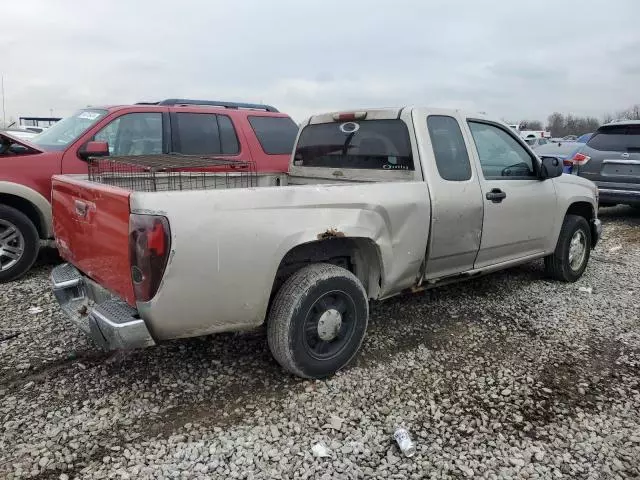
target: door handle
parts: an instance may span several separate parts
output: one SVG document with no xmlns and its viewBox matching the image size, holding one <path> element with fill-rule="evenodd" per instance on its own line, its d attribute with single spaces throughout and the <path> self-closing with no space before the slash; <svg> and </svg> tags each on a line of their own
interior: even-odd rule
<svg viewBox="0 0 640 480">
<path fill-rule="evenodd" d="M 494 203 L 501 203 L 503 199 L 507 197 L 506 193 L 501 190 L 497 188 L 495 188 L 491 190 L 492 191 L 486 193 L 486 198 Z"/>
</svg>

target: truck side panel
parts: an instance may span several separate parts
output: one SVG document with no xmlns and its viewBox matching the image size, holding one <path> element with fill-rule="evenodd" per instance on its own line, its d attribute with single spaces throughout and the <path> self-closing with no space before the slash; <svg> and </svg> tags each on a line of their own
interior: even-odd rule
<svg viewBox="0 0 640 480">
<path fill-rule="evenodd" d="M 172 253 L 159 291 L 150 302 L 137 305 L 140 313 L 147 321 L 158 339 L 193 336 L 249 328 L 261 324 L 265 317 L 273 284 L 279 264 L 288 251 L 299 245 L 319 240 L 329 234 L 333 236 L 367 238 L 376 243 L 382 263 L 381 297 L 389 296 L 415 284 L 423 262 L 428 234 L 430 211 L 427 188 L 425 182 L 392 182 L 322 186 L 313 185 L 213 191 L 134 193 L 131 199 L 132 212 L 161 214 L 169 219 L 172 235 Z M 197 223 L 192 215 L 184 215 L 188 211 L 197 212 Z"/>
</svg>

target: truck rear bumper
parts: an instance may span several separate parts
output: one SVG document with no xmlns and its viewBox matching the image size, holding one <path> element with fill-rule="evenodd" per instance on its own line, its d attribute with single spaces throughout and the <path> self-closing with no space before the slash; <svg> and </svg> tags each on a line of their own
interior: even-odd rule
<svg viewBox="0 0 640 480">
<path fill-rule="evenodd" d="M 53 287 L 53 292 L 62 309 L 72 321 L 92 339 L 100 347 L 107 350 L 139 348 L 156 345 L 143 320 L 139 318 L 137 310 L 113 295 L 105 289 L 80 273 L 75 267 L 68 263 L 57 266 L 53 270 L 51 276 Z"/>
</svg>

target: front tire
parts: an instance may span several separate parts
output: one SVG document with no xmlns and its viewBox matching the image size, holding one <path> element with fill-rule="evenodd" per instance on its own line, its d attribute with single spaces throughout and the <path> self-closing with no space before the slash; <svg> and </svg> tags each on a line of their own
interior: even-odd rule
<svg viewBox="0 0 640 480">
<path fill-rule="evenodd" d="M 4 283 L 18 279 L 22 276 L 31 268 L 37 257 L 39 249 L 39 236 L 35 226 L 28 217 L 18 210 L 5 205 L 0 205 L 0 283 Z"/>
<path fill-rule="evenodd" d="M 268 318 L 267 333 L 269 347 L 275 359 L 285 370 L 304 378 L 321 378 L 329 376 L 349 364 L 358 352 L 364 338 L 368 321 L 368 301 L 366 293 L 359 279 L 346 269 L 330 264 L 313 264 L 299 270 L 287 279 L 275 296 Z"/>
<path fill-rule="evenodd" d="M 545 271 L 548 276 L 554 279 L 566 282 L 575 282 L 582 276 L 589 260 L 592 242 L 591 239 L 591 232 L 588 222 L 584 217 L 575 215 L 566 215 L 563 223 L 554 253 L 544 258 Z"/>
</svg>

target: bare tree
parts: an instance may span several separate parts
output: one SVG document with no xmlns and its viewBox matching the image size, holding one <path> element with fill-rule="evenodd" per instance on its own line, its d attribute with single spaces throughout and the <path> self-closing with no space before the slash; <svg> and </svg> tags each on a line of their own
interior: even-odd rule
<svg viewBox="0 0 640 480">
<path fill-rule="evenodd" d="M 618 113 L 618 119 L 633 120 L 640 120 L 640 104 L 636 104 L 629 108 Z"/>
<path fill-rule="evenodd" d="M 567 135 L 577 135 L 577 136 L 595 131 L 599 127 L 600 123 L 595 117 L 579 117 L 572 114 L 564 115 L 555 111 L 553 114 L 548 117 L 548 123 L 547 128 L 553 137 L 563 137 Z"/>
<path fill-rule="evenodd" d="M 560 137 L 565 135 L 565 119 L 564 115 L 558 112 L 554 112 L 548 117 L 547 122 L 547 129 L 553 137 Z"/>
</svg>

